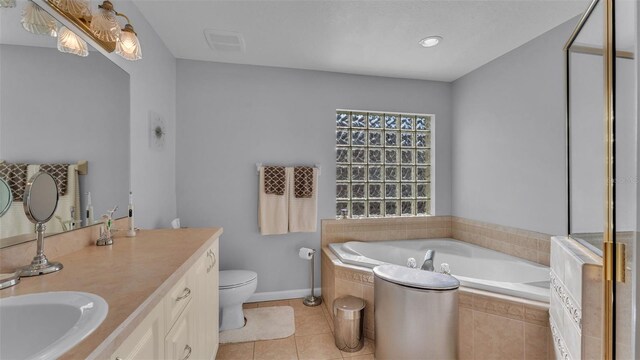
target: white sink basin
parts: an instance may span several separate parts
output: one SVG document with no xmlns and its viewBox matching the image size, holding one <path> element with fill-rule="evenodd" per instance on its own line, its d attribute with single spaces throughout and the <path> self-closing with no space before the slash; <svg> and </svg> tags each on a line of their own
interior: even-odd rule
<svg viewBox="0 0 640 360">
<path fill-rule="evenodd" d="M 81 292 L 48 292 L 17 296 L 0 299 L 0 359 L 54 359 L 60 356 L 77 344 L 96 329 L 106 317 L 108 310 L 108 305 L 103 298 L 93 294 Z"/>
</svg>

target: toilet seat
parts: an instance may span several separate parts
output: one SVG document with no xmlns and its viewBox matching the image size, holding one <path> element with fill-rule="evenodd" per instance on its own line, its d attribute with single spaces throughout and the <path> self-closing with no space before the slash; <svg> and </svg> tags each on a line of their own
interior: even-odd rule
<svg viewBox="0 0 640 360">
<path fill-rule="evenodd" d="M 252 271 L 244 270 L 227 270 L 219 272 L 219 289 L 230 289 L 240 287 L 248 284 L 252 282 L 257 281 L 257 273 Z"/>
</svg>

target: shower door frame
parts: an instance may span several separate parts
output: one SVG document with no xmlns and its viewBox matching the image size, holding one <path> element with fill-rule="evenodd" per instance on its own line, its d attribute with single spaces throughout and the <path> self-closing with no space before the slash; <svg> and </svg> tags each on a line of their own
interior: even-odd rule
<svg viewBox="0 0 640 360">
<path fill-rule="evenodd" d="M 625 248 L 623 243 L 616 243 L 615 201 L 616 182 L 615 167 L 615 69 L 616 50 L 615 43 L 615 0 L 597 0 L 593 0 L 584 14 L 564 47 L 566 66 L 566 129 L 567 181 L 567 224 L 569 237 L 571 237 L 571 183 L 570 114 L 570 52 L 577 52 L 602 55 L 604 66 L 603 70 L 604 82 L 603 90 L 604 110 L 603 118 L 605 131 L 604 146 L 605 159 L 604 163 L 605 171 L 604 227 L 602 252 L 603 274 L 603 332 L 602 357 L 607 360 L 615 359 L 615 319 L 616 311 L 615 304 L 616 282 L 625 282 Z M 602 49 L 583 47 L 571 48 L 575 40 L 597 5 L 601 1 L 603 5 L 603 15 L 604 35 Z"/>
</svg>

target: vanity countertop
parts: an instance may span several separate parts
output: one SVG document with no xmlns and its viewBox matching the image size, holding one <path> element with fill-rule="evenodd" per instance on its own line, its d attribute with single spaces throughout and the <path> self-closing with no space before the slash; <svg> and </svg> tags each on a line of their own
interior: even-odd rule
<svg viewBox="0 0 640 360">
<path fill-rule="evenodd" d="M 69 254 L 49 260 L 61 262 L 64 266 L 61 271 L 46 275 L 22 279 L 18 285 L 0 291 L 0 298 L 33 293 L 56 291 L 80 291 L 96 294 L 105 299 L 109 306 L 107 317 L 97 329 L 85 339 L 60 358 L 63 359 L 96 358 L 102 359 L 108 358 L 172 287 L 195 263 L 198 258 L 205 252 L 222 233 L 222 228 L 187 228 L 189 229 L 140 230 L 135 238 L 115 237 L 113 245 L 104 247 L 88 246 Z"/>
</svg>

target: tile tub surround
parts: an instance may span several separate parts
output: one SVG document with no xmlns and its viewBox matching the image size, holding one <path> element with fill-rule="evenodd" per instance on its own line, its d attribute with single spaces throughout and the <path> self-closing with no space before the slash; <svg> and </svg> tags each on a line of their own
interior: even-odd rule
<svg viewBox="0 0 640 360">
<path fill-rule="evenodd" d="M 425 217 L 370 218 L 360 219 L 322 220 L 321 229 L 321 242 L 323 248 L 332 243 L 339 243 L 347 241 L 376 241 L 433 238 L 451 237 L 451 216 L 428 216 Z"/>
<path fill-rule="evenodd" d="M 564 236 L 552 237 L 551 246 L 551 282 L 550 321 L 552 325 L 553 341 L 557 355 L 567 354 L 570 359 L 601 359 L 602 325 L 602 270 L 601 259 L 576 240 Z M 626 355 L 619 358 L 631 358 Z"/>
<path fill-rule="evenodd" d="M 329 244 L 350 241 L 376 241 L 418 239 L 441 238 L 451 238 L 467 242 L 548 266 L 550 249 L 550 235 L 541 233 L 451 216 L 430 216 L 426 217 L 408 217 L 364 219 L 322 220 L 322 248 Z"/>
<path fill-rule="evenodd" d="M 458 217 L 451 217 L 452 238 L 475 244 L 487 248 L 518 257 L 544 265 L 549 266 L 550 242 L 551 235 L 505 226 L 499 225 Z"/>
<path fill-rule="evenodd" d="M 460 288 L 459 315 L 459 359 L 549 359 L 553 358 L 549 320 L 548 304 L 464 288 Z M 335 298 L 346 295 L 361 297 L 366 303 L 364 323 L 366 338 L 375 339 L 373 274 L 371 270 L 341 263 L 328 247 L 324 247 L 322 253 L 322 295 L 329 310 Z"/>
</svg>

